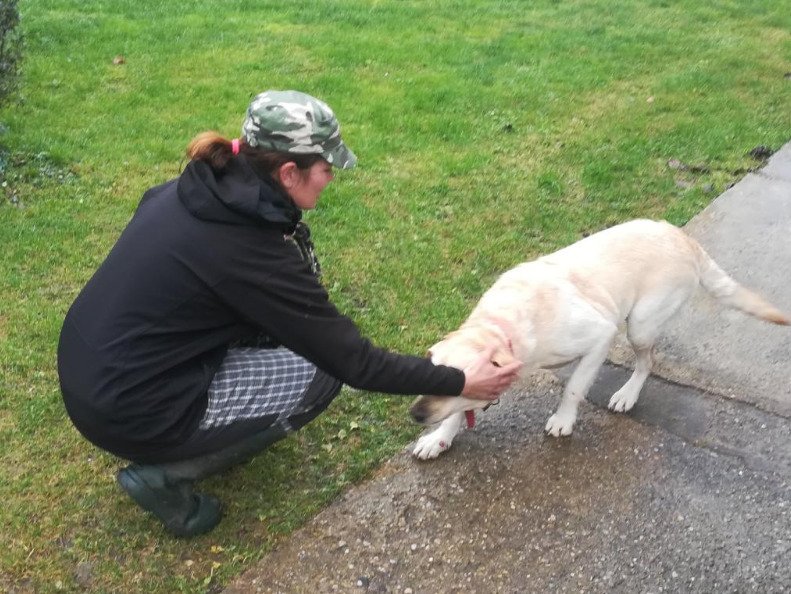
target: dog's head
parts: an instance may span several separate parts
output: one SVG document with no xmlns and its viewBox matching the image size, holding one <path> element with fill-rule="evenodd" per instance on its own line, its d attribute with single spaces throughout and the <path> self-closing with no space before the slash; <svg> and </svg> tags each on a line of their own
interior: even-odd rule
<svg viewBox="0 0 791 594">
<path fill-rule="evenodd" d="M 464 369 L 477 359 L 491 342 L 491 337 L 484 332 L 473 329 L 463 329 L 449 335 L 429 349 L 429 355 L 433 363 Z M 424 425 L 437 423 L 458 412 L 481 410 L 487 407 L 492 401 L 466 398 L 462 396 L 433 396 L 427 395 L 418 397 L 410 407 L 410 414 L 415 421 Z M 495 365 L 503 366 L 515 360 L 509 346 L 504 344 L 495 350 L 492 361 Z"/>
</svg>

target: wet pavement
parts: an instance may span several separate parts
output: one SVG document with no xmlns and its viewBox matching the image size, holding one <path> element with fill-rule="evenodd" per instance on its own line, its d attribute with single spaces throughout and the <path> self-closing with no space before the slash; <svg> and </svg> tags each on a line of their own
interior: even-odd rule
<svg viewBox="0 0 791 594">
<path fill-rule="evenodd" d="M 539 372 L 484 413 L 475 429 L 459 434 L 450 450 L 435 461 L 419 462 L 406 450 L 383 465 L 371 479 L 351 489 L 225 589 L 227 594 L 266 592 L 506 593 L 581 592 L 791 593 L 791 328 L 771 326 L 698 299 L 672 324 L 658 348 L 658 364 L 633 411 L 615 415 L 604 408 L 610 396 L 628 377 L 629 358 L 621 345 L 613 349 L 610 363 L 599 374 L 571 437 L 558 439 L 543 436 L 543 426 L 557 404 L 567 370 L 557 373 Z M 783 148 L 759 173 L 751 174 L 719 198 L 686 227 L 730 274 L 788 311 L 791 301 L 791 144 Z"/>
</svg>

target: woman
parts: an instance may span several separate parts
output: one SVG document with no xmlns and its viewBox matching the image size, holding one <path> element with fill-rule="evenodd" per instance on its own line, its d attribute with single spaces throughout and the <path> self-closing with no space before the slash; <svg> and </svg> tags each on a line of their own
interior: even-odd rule
<svg viewBox="0 0 791 594">
<path fill-rule="evenodd" d="M 297 91 L 268 91 L 256 96 L 247 109 L 241 139 L 227 140 L 212 132 L 200 134 L 188 146 L 189 163 L 178 178 L 146 191 L 134 216 L 99 269 L 78 296 L 65 318 L 58 350 L 58 369 L 66 410 L 79 431 L 96 445 L 133 463 L 117 473 L 119 484 L 140 506 L 157 516 L 172 534 L 188 537 L 211 530 L 221 519 L 220 504 L 215 498 L 193 492 L 193 482 L 239 463 L 308 422 L 326 408 L 344 383 L 360 389 L 395 394 L 459 395 L 492 399 L 509 386 L 519 365 L 497 368 L 485 357 L 466 370 L 433 365 L 428 359 L 390 353 L 362 338 L 353 322 L 335 309 L 322 285 L 308 229 L 301 221 L 302 210 L 315 208 L 322 191 L 333 178 L 332 167 L 353 168 L 357 159 L 341 140 L 338 122 L 326 103 Z"/>
</svg>

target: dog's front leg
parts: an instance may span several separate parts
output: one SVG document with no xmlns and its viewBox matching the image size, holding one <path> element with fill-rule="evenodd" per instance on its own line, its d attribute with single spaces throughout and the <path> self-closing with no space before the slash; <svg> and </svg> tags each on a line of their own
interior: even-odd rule
<svg viewBox="0 0 791 594">
<path fill-rule="evenodd" d="M 591 350 L 582 357 L 572 375 L 566 384 L 561 402 L 556 412 L 549 418 L 544 430 L 549 434 L 556 437 L 571 435 L 576 420 L 579 403 L 584 399 L 599 369 L 605 360 L 615 331 L 611 330 Z"/>
<path fill-rule="evenodd" d="M 441 422 L 437 428 L 429 433 L 424 435 L 419 438 L 413 451 L 413 455 L 418 458 L 424 460 L 438 457 L 443 452 L 449 449 L 455 436 L 459 433 L 465 414 L 461 412 L 453 414 Z"/>
</svg>

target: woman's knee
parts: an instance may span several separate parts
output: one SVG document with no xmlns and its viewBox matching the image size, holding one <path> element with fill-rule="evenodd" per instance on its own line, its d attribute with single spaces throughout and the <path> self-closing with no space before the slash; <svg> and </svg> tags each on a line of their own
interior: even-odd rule
<svg viewBox="0 0 791 594">
<path fill-rule="evenodd" d="M 343 383 L 319 369 L 317 369 L 315 374 L 304 395 L 301 408 L 304 410 L 314 408 L 326 408 L 338 394 L 341 389 Z"/>
<path fill-rule="evenodd" d="M 288 418 L 288 424 L 292 430 L 297 430 L 313 420 L 327 408 L 332 401 L 339 393 L 342 386 L 341 382 L 318 369 L 316 375 L 307 390 L 298 411 Z"/>
</svg>

